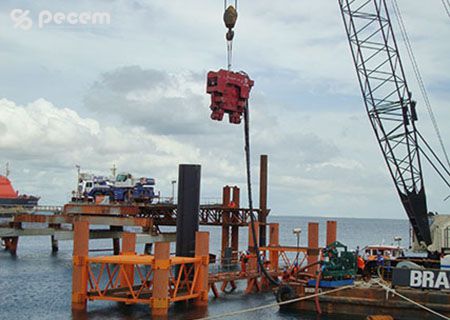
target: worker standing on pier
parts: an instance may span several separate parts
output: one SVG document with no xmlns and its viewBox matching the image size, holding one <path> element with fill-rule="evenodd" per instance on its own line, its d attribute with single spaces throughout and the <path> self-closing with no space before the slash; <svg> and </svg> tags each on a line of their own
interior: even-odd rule
<svg viewBox="0 0 450 320">
<path fill-rule="evenodd" d="M 357 273 L 359 274 L 363 274 L 364 269 L 365 267 L 365 263 L 363 259 L 360 255 L 357 255 Z"/>
<path fill-rule="evenodd" d="M 246 266 L 248 262 L 249 257 L 246 251 L 243 251 L 240 257 L 241 271 L 241 275 L 245 275 L 246 273 Z"/>
</svg>

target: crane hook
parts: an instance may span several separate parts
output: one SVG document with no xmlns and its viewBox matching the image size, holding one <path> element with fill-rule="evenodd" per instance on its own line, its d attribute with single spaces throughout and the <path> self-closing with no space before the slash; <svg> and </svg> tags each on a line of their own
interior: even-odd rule
<svg viewBox="0 0 450 320">
<path fill-rule="evenodd" d="M 228 32 L 226 33 L 226 37 L 227 41 L 232 41 L 234 36 L 234 31 L 232 30 L 235 26 L 237 20 L 238 14 L 236 9 L 233 5 L 229 5 L 226 9 L 224 13 L 223 19 L 226 27 L 228 28 Z"/>
</svg>

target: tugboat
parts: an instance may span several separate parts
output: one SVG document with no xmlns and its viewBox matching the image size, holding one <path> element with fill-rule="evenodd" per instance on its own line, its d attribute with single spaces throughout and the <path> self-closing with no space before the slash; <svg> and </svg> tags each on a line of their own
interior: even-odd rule
<svg viewBox="0 0 450 320">
<path fill-rule="evenodd" d="M 404 250 L 398 244 L 397 246 L 391 245 L 367 245 L 363 250 L 363 258 L 365 261 L 365 274 L 377 274 L 378 266 L 388 266 L 393 267 L 400 261 L 402 261 L 405 256 Z"/>
<path fill-rule="evenodd" d="M 1 212 L 5 212 L 10 213 L 10 212 L 19 211 L 22 209 L 32 209 L 37 205 L 40 198 L 35 196 L 23 195 L 19 195 L 18 191 L 15 191 L 8 177 L 8 169 L 6 176 L 0 175 L 0 206 Z"/>
</svg>

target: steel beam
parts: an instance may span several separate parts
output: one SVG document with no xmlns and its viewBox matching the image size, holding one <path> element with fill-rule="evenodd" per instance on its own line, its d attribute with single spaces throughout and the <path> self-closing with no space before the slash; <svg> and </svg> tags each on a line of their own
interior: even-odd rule
<svg viewBox="0 0 450 320">
<path fill-rule="evenodd" d="M 85 222 L 76 222 L 74 226 L 73 256 L 72 292 L 72 309 L 81 310 L 86 310 L 87 296 L 87 276 L 86 261 L 88 257 L 89 249 L 89 223 Z"/>
<path fill-rule="evenodd" d="M 190 257 L 194 256 L 195 246 L 195 234 L 199 228 L 200 189 L 201 171 L 201 165 L 191 165 L 183 164 L 179 166 L 178 189 L 177 225 L 177 230 L 176 253 L 177 256 Z"/>
<path fill-rule="evenodd" d="M 21 214 L 19 215 L 15 215 L 11 220 L 16 223 L 20 222 L 35 223 L 63 224 L 65 223 L 69 224 L 73 224 L 74 221 L 86 221 L 93 225 L 103 225 L 126 226 L 137 226 L 149 228 L 152 226 L 153 222 L 151 218 L 130 217 L 96 216 L 70 215 L 63 214 L 55 215 L 22 214 Z"/>
<path fill-rule="evenodd" d="M 331 244 L 337 240 L 337 222 L 335 221 L 327 221 L 326 228 L 326 246 L 330 245 Z"/>
<path fill-rule="evenodd" d="M 269 224 L 269 246 L 270 248 L 275 247 L 279 247 L 279 224 L 277 223 L 273 223 Z M 279 251 L 277 250 L 272 250 L 274 251 L 269 251 L 269 260 L 271 263 L 270 268 L 271 266 L 271 270 L 277 272 L 279 267 Z M 265 249 L 260 248 L 260 250 L 264 250 Z"/>
<path fill-rule="evenodd" d="M 49 228 L 18 229 L 12 228 L 0 228 L 0 238 L 26 236 L 54 236 L 54 239 L 62 241 L 74 239 L 74 234 L 72 230 L 65 230 Z M 137 242 L 141 244 L 144 243 L 151 243 L 163 241 L 175 242 L 176 237 L 176 233 L 162 233 L 158 235 L 154 235 L 146 233 L 137 233 Z M 123 233 L 124 232 L 120 232 L 105 230 L 91 230 L 89 234 L 89 239 L 102 239 L 121 238 Z"/>
<path fill-rule="evenodd" d="M 317 223 L 310 222 L 308 225 L 308 247 L 314 249 L 318 249 L 319 247 L 319 224 Z M 316 255 L 312 254 L 308 254 L 307 261 L 308 265 L 315 263 L 318 259 L 318 254 Z M 308 270 L 309 273 L 314 274 L 318 270 L 318 266 L 314 266 Z"/>
<path fill-rule="evenodd" d="M 153 285 L 153 291 L 151 301 L 151 310 L 152 316 L 163 316 L 167 315 L 168 311 L 169 303 L 169 294 L 168 287 L 169 283 L 170 249 L 170 243 L 165 242 L 155 243 L 155 254 L 154 258 L 162 267 L 158 268 L 154 270 Z"/>
<path fill-rule="evenodd" d="M 122 248 L 121 255 L 136 255 L 136 234 L 127 232 L 123 234 L 122 241 Z M 125 265 L 127 266 L 123 266 L 124 270 L 123 274 L 119 274 L 119 282 L 122 287 L 126 287 L 127 285 L 127 278 L 129 281 L 133 281 L 134 277 L 134 266 L 132 265 Z"/>
<path fill-rule="evenodd" d="M 259 237 L 259 241 L 261 246 L 266 246 L 266 233 L 267 213 L 268 215 L 267 206 L 267 200 L 268 178 L 268 155 L 260 155 L 260 190 L 259 203 L 260 211 L 258 216 L 258 220 L 260 223 Z"/>
<path fill-rule="evenodd" d="M 196 300 L 195 298 L 194 304 L 198 306 L 208 306 L 208 290 L 209 268 L 209 232 L 197 232 L 196 234 L 195 253 L 195 257 L 204 259 L 204 260 L 199 268 L 198 277 L 199 280 L 195 283 L 195 292 L 200 293 L 200 295 Z"/>
</svg>

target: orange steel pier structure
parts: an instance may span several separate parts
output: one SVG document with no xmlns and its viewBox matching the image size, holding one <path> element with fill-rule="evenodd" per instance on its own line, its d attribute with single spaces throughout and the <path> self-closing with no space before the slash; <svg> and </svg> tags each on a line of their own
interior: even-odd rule
<svg viewBox="0 0 450 320">
<path fill-rule="evenodd" d="M 151 243 L 161 241 L 175 241 L 174 233 L 162 233 L 159 226 L 176 226 L 177 212 L 177 205 L 167 204 L 143 205 L 127 205 L 117 204 L 101 205 L 89 203 L 68 203 L 64 207 L 61 213 L 43 214 L 29 213 L 17 214 L 7 217 L 8 221 L 0 225 L 0 236 L 6 247 L 12 254 L 16 253 L 19 236 L 51 236 L 52 250 L 57 252 L 58 248 L 57 240 L 73 240 L 73 226 L 75 222 L 80 221 L 87 222 L 91 225 L 97 225 L 110 226 L 109 230 L 90 230 L 90 239 L 114 238 L 114 250 L 117 255 L 120 250 L 119 241 L 123 233 L 123 227 L 139 227 L 143 230 L 138 235 L 138 243 Z M 224 203 L 216 205 L 201 205 L 199 215 L 199 225 L 222 226 L 223 249 L 228 246 L 230 233 L 226 230 L 232 229 L 232 248 L 237 253 L 238 247 L 239 227 L 247 227 L 250 220 L 250 209 L 240 208 L 238 200 L 239 196 L 239 187 L 233 187 L 233 201 L 228 200 L 226 196 L 230 189 L 227 185 L 224 189 Z M 259 216 L 260 210 L 255 209 L 253 213 Z M 43 223 L 47 227 L 42 227 Z"/>
<path fill-rule="evenodd" d="M 159 242 L 155 244 L 154 255 L 136 254 L 136 234 L 130 233 L 124 233 L 122 239 L 122 249 L 119 255 L 89 257 L 89 223 L 85 221 L 77 221 L 74 225 L 74 237 L 72 291 L 72 309 L 77 310 L 86 310 L 88 301 L 103 300 L 121 302 L 128 304 L 147 304 L 151 309 L 152 316 L 166 316 L 171 303 L 179 301 L 189 301 L 202 306 L 207 305 L 210 289 L 215 297 L 220 297 L 216 284 L 222 283 L 221 290 L 225 291 L 227 286 L 231 285 L 232 289 L 236 287 L 236 281 L 242 280 L 247 282 L 245 293 L 257 292 L 270 288 L 269 283 L 258 270 L 255 254 L 250 254 L 247 270 L 234 272 L 210 272 L 209 232 L 196 232 L 195 257 L 170 256 L 170 242 Z M 297 247 L 279 246 L 279 225 L 275 223 L 269 223 L 269 246 L 260 247 L 261 252 L 267 257 L 266 266 L 270 274 L 275 277 L 281 276 L 284 269 L 292 267 L 293 263 L 288 257 L 288 253 L 303 253 L 303 260 L 316 261 L 319 257 L 322 248 L 318 246 L 318 223 L 309 223 L 308 241 L 314 247 Z M 327 225 L 327 241 L 335 242 L 336 234 L 336 221 L 329 221 Z M 306 270 L 313 277 L 316 271 L 316 265 Z M 251 229 L 249 227 L 249 247 L 253 247 Z M 259 233 L 259 228 L 254 229 Z"/>
<path fill-rule="evenodd" d="M 102 204 L 75 202 L 66 204 L 62 207 L 38 207 L 36 211 L 31 213 L 0 214 L 4 221 L 0 223 L 0 238 L 5 248 L 15 255 L 17 251 L 19 237 L 26 236 L 51 236 L 52 252 L 58 251 L 58 240 L 73 240 L 73 228 L 75 222 L 80 221 L 87 222 L 91 225 L 109 226 L 109 230 L 90 230 L 90 239 L 113 238 L 113 248 L 115 255 L 120 252 L 120 240 L 122 236 L 124 227 L 139 227 L 142 231 L 137 234 L 137 243 L 149 244 L 161 241 L 175 241 L 175 233 L 161 232 L 160 226 L 176 226 L 177 216 L 177 206 L 173 204 L 153 204 L 149 205 L 137 204 Z M 201 205 L 199 212 L 199 225 L 222 226 L 222 258 L 226 248 L 231 247 L 233 252 L 233 261 L 237 262 L 237 257 L 239 238 L 239 227 L 247 227 L 250 220 L 250 209 L 240 207 L 240 189 L 236 186 L 224 186 L 223 191 L 223 199 L 221 204 L 211 205 Z M 257 216 L 260 223 L 261 244 L 265 244 L 265 226 L 267 217 L 270 211 L 267 207 L 267 156 L 262 154 L 261 159 L 260 192 L 261 209 L 254 209 L 253 214 Z"/>
<path fill-rule="evenodd" d="M 124 233 L 122 241 L 122 250 L 120 255 L 114 256 L 89 257 L 89 224 L 85 222 L 75 222 L 75 228 L 74 249 L 73 253 L 72 304 L 72 309 L 85 309 L 87 301 L 104 300 L 123 302 L 129 304 L 139 303 L 148 304 L 151 308 L 153 315 L 166 315 L 170 302 L 192 300 L 199 305 L 206 305 L 208 300 L 209 232 L 196 232 L 195 257 L 180 257 L 170 256 L 170 242 L 156 242 L 154 255 L 139 255 L 135 254 L 136 235 L 132 233 Z"/>
</svg>

